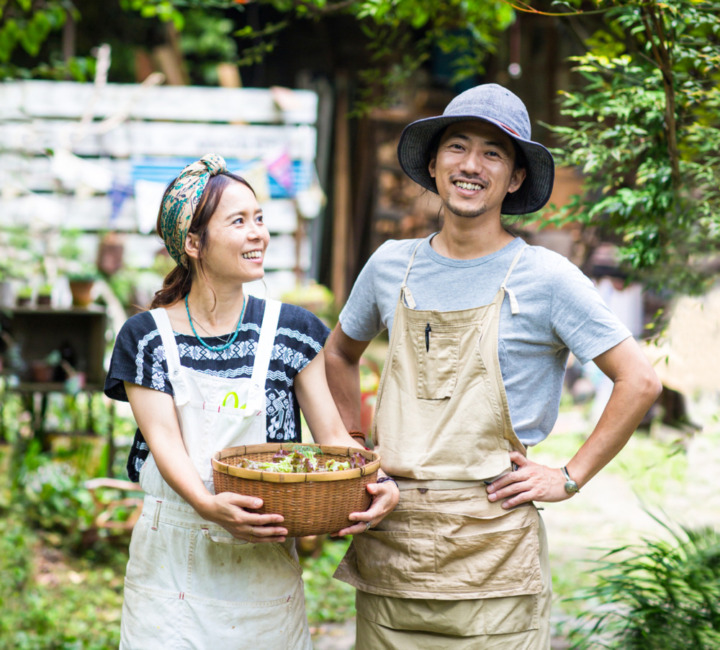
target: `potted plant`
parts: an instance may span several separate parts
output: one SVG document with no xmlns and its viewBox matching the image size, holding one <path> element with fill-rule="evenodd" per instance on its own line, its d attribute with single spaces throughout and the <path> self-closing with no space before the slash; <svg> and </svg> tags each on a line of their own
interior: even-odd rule
<svg viewBox="0 0 720 650">
<path fill-rule="evenodd" d="M 89 262 L 81 243 L 83 232 L 75 229 L 61 230 L 61 244 L 59 250 L 61 258 L 66 261 L 66 273 L 72 295 L 72 304 L 76 307 L 88 307 L 93 301 L 93 288 L 96 281 L 100 277 L 96 264 Z"/>
<path fill-rule="evenodd" d="M 24 285 L 18 289 L 16 297 L 16 303 L 18 307 L 29 306 L 32 302 L 33 295 L 33 291 L 32 286 L 28 285 Z"/>
<path fill-rule="evenodd" d="M 59 351 L 53 350 L 45 358 L 34 360 L 30 362 L 30 372 L 32 381 L 39 383 L 48 383 L 53 381 L 55 371 L 55 367 L 59 364 L 61 357 Z"/>
<path fill-rule="evenodd" d="M 36 304 L 39 306 L 41 305 L 46 306 L 50 306 L 52 302 L 53 285 L 49 283 L 43 283 L 37 290 Z"/>
<path fill-rule="evenodd" d="M 95 282 L 98 278 L 97 272 L 90 270 L 85 270 L 68 274 L 68 280 L 72 297 L 72 304 L 76 307 L 87 307 L 94 301 L 93 290 Z"/>
</svg>

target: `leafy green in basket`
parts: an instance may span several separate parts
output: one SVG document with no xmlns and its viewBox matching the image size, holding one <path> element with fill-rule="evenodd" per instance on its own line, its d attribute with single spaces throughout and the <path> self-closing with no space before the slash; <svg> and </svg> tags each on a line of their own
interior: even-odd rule
<svg viewBox="0 0 720 650">
<path fill-rule="evenodd" d="M 353 452 L 345 461 L 334 458 L 329 459 L 322 464 L 315 456 L 323 454 L 310 447 L 299 446 L 292 451 L 280 450 L 274 455 L 271 461 L 255 461 L 245 458 L 240 460 L 238 467 L 257 470 L 286 473 L 304 473 L 340 471 L 364 466 L 367 462 L 363 455 L 358 452 Z"/>
</svg>

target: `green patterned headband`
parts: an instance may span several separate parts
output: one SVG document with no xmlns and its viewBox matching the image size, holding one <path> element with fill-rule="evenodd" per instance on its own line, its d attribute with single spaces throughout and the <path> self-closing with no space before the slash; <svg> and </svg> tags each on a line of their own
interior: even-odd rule
<svg viewBox="0 0 720 650">
<path fill-rule="evenodd" d="M 228 171 L 224 158 L 214 154 L 204 155 L 200 160 L 186 166 L 172 184 L 163 200 L 160 221 L 160 234 L 170 255 L 180 266 L 187 267 L 188 262 L 184 247 L 185 242 L 194 214 L 207 183 L 211 177 Z"/>
</svg>

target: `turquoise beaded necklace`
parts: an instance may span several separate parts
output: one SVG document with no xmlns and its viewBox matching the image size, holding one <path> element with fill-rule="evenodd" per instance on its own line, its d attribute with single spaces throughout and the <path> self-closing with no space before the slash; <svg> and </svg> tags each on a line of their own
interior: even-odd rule
<svg viewBox="0 0 720 650">
<path fill-rule="evenodd" d="M 246 304 L 246 298 L 244 295 L 242 310 L 233 335 L 226 343 L 216 346 L 210 346 L 197 332 L 194 326 L 194 322 L 190 314 L 188 300 L 188 294 L 185 295 L 185 304 L 188 317 L 193 333 L 203 347 L 210 351 L 217 352 L 222 351 L 230 347 L 236 339 L 239 333 L 245 310 Z"/>
</svg>

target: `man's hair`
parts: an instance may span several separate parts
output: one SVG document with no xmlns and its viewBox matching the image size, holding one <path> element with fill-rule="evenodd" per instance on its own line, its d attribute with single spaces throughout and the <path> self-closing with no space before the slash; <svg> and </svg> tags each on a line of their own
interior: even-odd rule
<svg viewBox="0 0 720 650">
<path fill-rule="evenodd" d="M 448 125 L 433 136 L 427 149 L 427 159 L 426 164 L 429 165 L 431 159 L 436 157 L 440 142 L 449 125 Z M 512 143 L 515 154 L 514 167 L 514 171 L 521 169 L 528 169 L 526 156 L 523 151 L 513 138 L 509 138 Z"/>
</svg>

